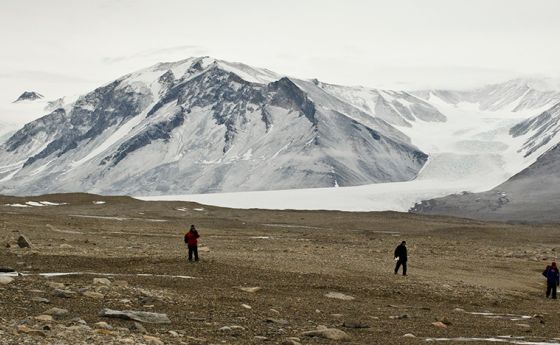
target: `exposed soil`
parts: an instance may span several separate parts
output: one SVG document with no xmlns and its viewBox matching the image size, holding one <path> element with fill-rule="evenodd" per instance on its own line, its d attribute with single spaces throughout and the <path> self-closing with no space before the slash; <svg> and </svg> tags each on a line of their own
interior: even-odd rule
<svg viewBox="0 0 560 345">
<path fill-rule="evenodd" d="M 0 267 L 10 267 L 23 274 L 7 284 L 0 284 L 0 344 L 159 344 L 283 344 L 338 344 L 342 341 L 302 335 L 321 326 L 343 330 L 349 337 L 348 344 L 416 344 L 434 338 L 519 336 L 526 342 L 560 341 L 560 303 L 544 297 L 545 283 L 541 273 L 560 247 L 560 226 L 490 223 L 463 219 L 387 212 L 375 213 L 357 213 L 322 211 L 290 211 L 234 210 L 181 202 L 144 202 L 125 197 L 107 197 L 82 194 L 67 194 L 24 198 L 0 197 Z M 166 313 L 171 324 L 143 324 L 148 334 L 129 329 L 134 322 L 98 316 L 103 308 Z M 190 224 L 196 224 L 201 236 L 199 244 L 200 262 L 188 262 L 182 236 Z M 409 253 L 409 275 L 394 275 L 393 251 L 402 239 L 407 241 Z M 53 307 L 68 309 L 68 314 L 53 321 L 40 321 L 33 318 Z M 55 206 L 14 207 L 7 204 L 46 201 L 67 204 Z M 15 242 L 21 233 L 32 243 L 32 248 L 19 248 Z M 69 298 L 53 296 L 57 285 L 75 293 Z M 52 277 L 45 277 L 38 274 L 61 272 L 92 273 Z M 331 291 L 355 298 L 347 300 L 325 297 Z M 93 278 L 109 278 L 111 285 L 93 284 Z M 238 287 L 261 287 L 257 292 L 244 292 Z M 98 329 L 100 320 L 107 322 L 113 329 Z M 519 316 L 480 315 L 470 312 L 486 312 Z M 47 298 L 50 304 L 33 301 L 34 297 Z M 447 328 L 431 325 L 435 321 L 443 321 Z M 514 338 L 499 338 L 512 343 Z M 468 344 L 488 343 L 474 340 Z M 89 297 L 84 292 L 97 292 Z M 415 337 L 402 337 L 409 332 Z"/>
</svg>

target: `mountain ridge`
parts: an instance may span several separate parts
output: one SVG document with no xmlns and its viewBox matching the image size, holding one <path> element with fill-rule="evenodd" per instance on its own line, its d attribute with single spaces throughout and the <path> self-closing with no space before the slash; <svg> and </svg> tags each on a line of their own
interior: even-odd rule
<svg viewBox="0 0 560 345">
<path fill-rule="evenodd" d="M 351 185 L 387 181 L 412 179 L 427 159 L 427 155 L 414 147 L 404 135 L 383 120 L 374 118 L 349 104 L 340 104 L 329 94 L 316 99 L 309 96 L 311 88 L 316 96 L 321 92 L 312 84 L 301 88 L 303 81 L 278 76 L 269 71 L 203 57 L 160 64 L 125 75 L 81 97 L 75 102 L 27 125 L 6 142 L 0 155 L 16 169 L 0 174 L 3 193 L 26 193 L 52 192 L 67 188 L 101 191 L 105 193 L 159 192 L 173 188 L 180 192 L 234 191 L 242 185 L 245 190 L 318 186 Z M 207 144 L 202 148 L 181 134 L 203 128 L 197 137 Z M 285 162 L 268 164 L 263 162 L 264 157 L 282 158 Z M 140 166 L 133 161 L 139 159 L 138 152 L 143 152 L 148 159 Z M 245 169 L 259 170 L 259 177 L 245 175 Z M 291 139 L 275 128 L 294 132 Z M 158 186 L 152 182 L 160 176 L 166 176 Z M 177 176 L 191 180 L 191 185 L 177 180 Z M 190 156 L 188 167 L 182 162 L 184 156 Z M 284 120 L 285 116 L 292 118 L 293 124 Z M 81 180 L 80 186 L 68 180 Z M 250 157 L 258 152 L 260 158 Z M 242 152 L 234 152 L 244 145 Z M 43 137 L 42 145 L 36 142 Z M 270 170 L 265 175 L 261 170 Z"/>
</svg>

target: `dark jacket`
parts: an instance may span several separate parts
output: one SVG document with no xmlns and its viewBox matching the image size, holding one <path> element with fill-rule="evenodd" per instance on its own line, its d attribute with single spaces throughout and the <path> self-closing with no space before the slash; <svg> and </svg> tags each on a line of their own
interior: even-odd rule
<svg viewBox="0 0 560 345">
<path fill-rule="evenodd" d="M 394 257 L 399 257 L 399 261 L 407 261 L 407 249 L 405 245 L 401 244 L 398 246 L 397 246 L 394 253 Z"/>
<path fill-rule="evenodd" d="M 559 271 L 557 267 L 553 267 L 549 265 L 550 266 L 547 266 L 543 272 L 543 275 L 547 278 L 547 282 L 550 284 L 554 284 L 559 285 L 560 283 L 560 276 Z"/>
<path fill-rule="evenodd" d="M 197 239 L 200 237 L 197 231 L 195 230 L 191 230 L 185 234 L 184 241 L 188 246 L 197 246 Z"/>
</svg>

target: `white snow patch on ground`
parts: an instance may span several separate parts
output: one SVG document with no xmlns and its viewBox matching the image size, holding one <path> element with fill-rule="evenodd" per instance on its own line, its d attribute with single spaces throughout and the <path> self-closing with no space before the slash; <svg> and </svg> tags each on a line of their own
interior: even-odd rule
<svg viewBox="0 0 560 345">
<path fill-rule="evenodd" d="M 24 208 L 31 207 L 30 205 L 15 203 L 13 204 L 5 204 L 5 206 L 13 207 L 17 207 Z"/>
<path fill-rule="evenodd" d="M 4 206 L 15 207 L 23 207 L 21 208 L 30 207 L 34 207 L 53 206 L 66 205 L 66 203 L 57 203 L 45 201 L 39 201 L 41 202 L 33 201 L 28 201 L 24 203 L 26 204 L 17 203 L 11 204 L 4 204 Z"/>
<path fill-rule="evenodd" d="M 33 201 L 30 201 L 26 202 L 26 205 L 38 207 L 42 207 L 47 205 L 41 204 L 43 203 Z"/>
<path fill-rule="evenodd" d="M 118 221 L 133 220 L 137 220 L 151 222 L 167 222 L 167 220 L 159 219 L 139 218 L 116 217 L 114 216 L 106 216 L 86 215 L 69 215 L 70 217 L 87 218 L 97 219 L 114 220 Z"/>
</svg>

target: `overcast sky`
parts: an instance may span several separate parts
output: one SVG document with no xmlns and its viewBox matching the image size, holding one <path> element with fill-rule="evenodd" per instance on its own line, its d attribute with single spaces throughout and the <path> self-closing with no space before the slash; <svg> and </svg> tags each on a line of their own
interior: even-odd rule
<svg viewBox="0 0 560 345">
<path fill-rule="evenodd" d="M 173 61 L 188 57 L 205 55 L 271 69 L 280 73 L 305 78 L 315 78 L 332 83 L 403 89 L 427 87 L 462 87 L 529 74 L 560 75 L 560 20 L 560 0 L 339 0 L 290 0 L 276 1 L 254 0 L 82 0 L 0 0 L 0 104 L 13 101 L 23 90 L 35 90 L 50 98 L 86 92 L 121 75 L 163 61 Z"/>
</svg>

